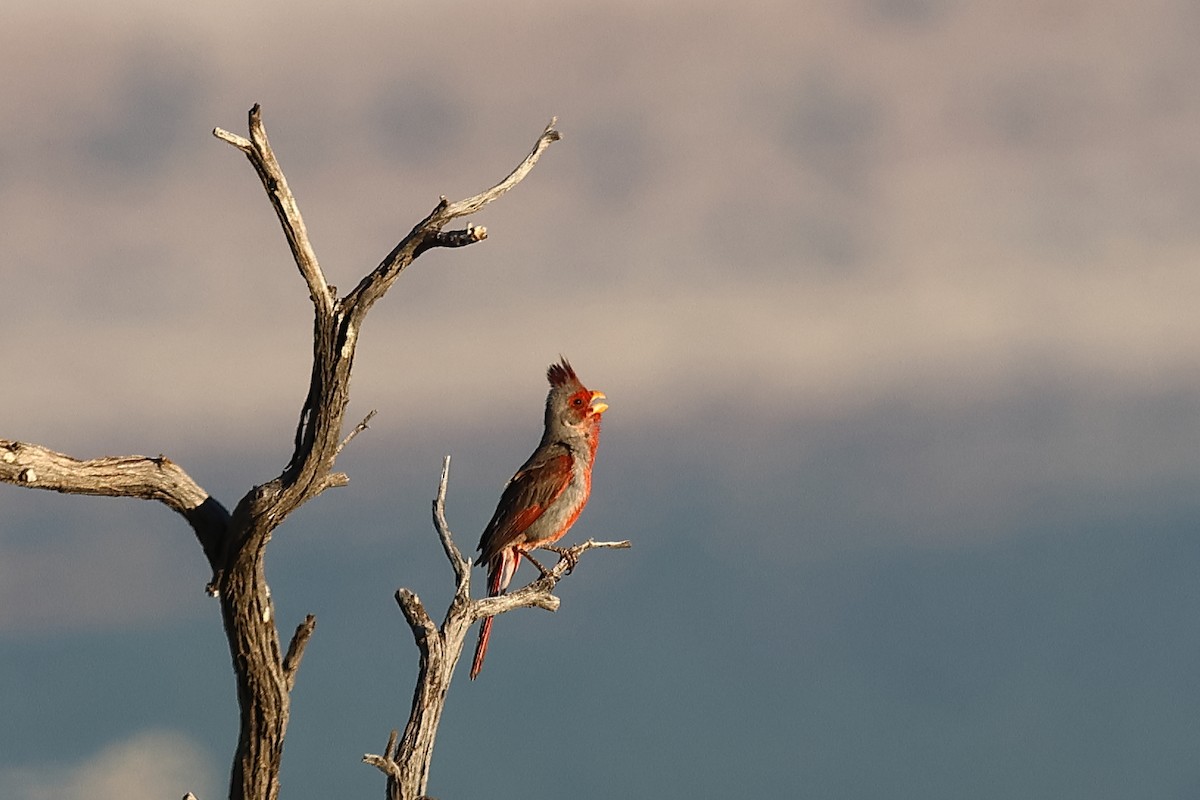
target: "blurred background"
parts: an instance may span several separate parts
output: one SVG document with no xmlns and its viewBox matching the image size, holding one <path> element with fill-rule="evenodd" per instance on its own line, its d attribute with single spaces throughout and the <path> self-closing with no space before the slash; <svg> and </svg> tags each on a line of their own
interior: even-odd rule
<svg viewBox="0 0 1200 800">
<path fill-rule="evenodd" d="M 564 134 L 524 183 L 471 221 L 489 227 L 485 244 L 422 256 L 369 315 L 359 347 L 348 423 L 380 413 L 338 460 L 352 482 L 306 506 L 275 534 L 267 564 L 284 638 L 307 612 L 319 619 L 298 678 L 282 779 L 283 798 L 382 797 L 383 776 L 358 762 L 406 720 L 418 655 L 391 593 L 411 586 L 440 619 L 453 579 L 427 517 L 443 454 L 453 454 L 448 516 L 463 549 L 473 549 L 503 485 L 540 437 L 545 367 L 561 353 L 610 401 L 590 505 L 568 540 L 631 538 L 633 550 L 593 552 L 560 588 L 561 611 L 511 613 L 497 621 L 485 673 L 472 685 L 461 668 L 441 728 L 429 790 L 438 797 L 1181 798 L 1200 796 L 1200 584 L 1200 313 L 1200 6 L 1181 0 L 855 0 L 846 3 L 550 2 L 275 3 L 13 0 L 0 35 L 0 434 L 80 456 L 166 453 L 227 506 L 283 468 L 308 380 L 312 307 L 257 178 L 242 154 L 210 136 L 214 125 L 245 135 L 247 110 L 257 101 L 329 280 L 347 292 L 444 195 L 457 200 L 493 184 L 522 158 L 553 114 Z M 232 674 L 202 552 L 181 518 L 150 502 L 60 496 L 0 485 L 0 796 L 16 800 L 223 797 L 237 732 Z"/>
</svg>

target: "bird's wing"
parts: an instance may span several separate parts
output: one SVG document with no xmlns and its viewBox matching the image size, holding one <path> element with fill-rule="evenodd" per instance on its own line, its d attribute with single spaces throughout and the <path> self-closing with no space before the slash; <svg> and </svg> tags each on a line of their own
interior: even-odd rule
<svg viewBox="0 0 1200 800">
<path fill-rule="evenodd" d="M 505 488 L 494 514 L 480 540 L 481 562 L 486 562 L 505 548 L 520 541 L 521 536 L 568 487 L 572 474 L 572 457 L 569 452 L 560 452 L 543 459 L 533 459 L 514 475 Z"/>
</svg>

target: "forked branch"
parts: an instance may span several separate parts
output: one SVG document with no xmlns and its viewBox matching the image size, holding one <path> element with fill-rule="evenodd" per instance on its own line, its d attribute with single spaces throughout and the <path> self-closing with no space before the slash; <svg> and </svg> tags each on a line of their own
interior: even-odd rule
<svg viewBox="0 0 1200 800">
<path fill-rule="evenodd" d="M 433 503 L 433 523 L 456 578 L 456 590 L 441 627 L 436 626 L 418 597 L 411 590 L 401 589 L 396 592 L 396 600 L 409 625 L 420 653 L 419 673 L 408 723 L 399 741 L 394 730 L 382 755 L 364 754 L 363 761 L 381 770 L 387 777 L 387 800 L 418 800 L 425 795 L 434 742 L 452 676 L 472 625 L 478 619 L 516 609 L 536 607 L 556 611 L 561 601 L 553 593 L 555 586 L 586 551 L 597 548 L 629 548 L 630 541 L 608 542 L 586 541 L 565 550 L 560 559 L 546 574 L 518 591 L 496 597 L 473 600 L 470 596 L 471 562 L 463 557 L 454 541 L 446 517 L 445 509 L 450 460 L 448 455 L 444 461 L 436 497 Z"/>
<path fill-rule="evenodd" d="M 294 435 L 292 458 L 279 476 L 254 488 L 244 497 L 233 515 L 238 545 L 221 580 L 222 605 L 242 701 L 242 734 L 233 779 L 249 785 L 243 796 L 274 800 L 284 731 L 287 722 L 290 692 L 305 644 L 312 632 L 312 617 L 297 629 L 286 654 L 282 657 L 262 565 L 262 553 L 272 530 L 296 509 L 329 488 L 346 484 L 348 477 L 332 469 L 343 448 L 366 427 L 371 415 L 343 437 L 352 366 L 362 325 L 371 306 L 385 294 L 408 264 L 430 247 L 458 247 L 484 240 L 487 230 L 470 225 L 463 231 L 442 232 L 449 220 L 481 207 L 521 180 L 556 134 L 549 126 L 530 155 L 500 184 L 452 211 L 443 197 L 433 213 L 411 230 L 380 265 L 366 275 L 348 296 L 338 299 L 319 265 L 295 200 L 267 138 L 258 105 L 249 112 L 249 140 L 216 128 L 213 134 L 243 151 L 254 167 L 275 210 L 314 306 L 313 358 L 309 385 Z"/>
<path fill-rule="evenodd" d="M 385 294 L 403 270 L 424 251 L 436 247 L 462 247 L 486 239 L 486 228 L 469 224 L 464 230 L 444 231 L 444 226 L 454 219 L 479 210 L 519 183 L 531 170 L 547 147 L 561 137 L 552 121 L 538 138 L 532 150 L 505 179 L 479 195 L 452 203 L 442 197 L 433 211 L 404 237 L 376 268 L 363 277 L 351 294 L 337 300 L 311 247 L 305 223 L 269 142 L 257 104 L 249 112 L 249 139 L 216 127 L 214 135 L 242 151 L 254 167 L 277 214 L 296 263 L 307 284 L 314 306 L 314 354 L 309 389 L 297 423 L 292 456 L 285 471 L 272 484 L 263 484 L 271 501 L 270 516 L 276 525 L 299 506 L 326 489 L 346 483 L 346 476 L 332 472 L 333 462 L 342 447 L 359 431 L 342 438 L 345 411 L 349 396 L 349 378 L 361 326 L 370 307 Z"/>
<path fill-rule="evenodd" d="M 501 196 L 526 177 L 548 146 L 562 137 L 555 127 L 557 119 L 552 118 L 530 152 L 510 174 L 494 186 L 472 197 L 452 203 L 443 196 L 433 210 L 404 237 L 371 274 L 365 277 L 346 299 L 347 303 L 368 307 L 378 299 L 405 268 L 420 254 L 433 247 L 457 247 L 483 240 L 487 235 L 486 229 L 468 224 L 466 229 L 442 233 L 442 228 L 452 220 L 474 213 Z"/>
</svg>

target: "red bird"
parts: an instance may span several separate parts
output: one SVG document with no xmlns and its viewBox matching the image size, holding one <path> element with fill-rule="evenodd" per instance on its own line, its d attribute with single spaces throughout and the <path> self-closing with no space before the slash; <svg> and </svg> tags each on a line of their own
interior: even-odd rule
<svg viewBox="0 0 1200 800">
<path fill-rule="evenodd" d="M 552 364 L 546 372 L 550 387 L 545 410 L 545 429 L 539 446 L 507 483 L 494 514 L 481 537 L 478 548 L 482 552 L 476 563 L 487 563 L 489 596 L 501 595 L 509 585 L 522 557 L 532 559 L 529 551 L 548 546 L 562 538 L 578 518 L 589 498 L 593 465 L 598 443 L 601 415 L 608 407 L 603 393 L 589 390 L 581 384 L 569 362 L 563 357 L 560 363 Z M 473 681 L 481 670 L 488 646 L 493 617 L 485 617 L 482 622 L 470 676 Z"/>
</svg>

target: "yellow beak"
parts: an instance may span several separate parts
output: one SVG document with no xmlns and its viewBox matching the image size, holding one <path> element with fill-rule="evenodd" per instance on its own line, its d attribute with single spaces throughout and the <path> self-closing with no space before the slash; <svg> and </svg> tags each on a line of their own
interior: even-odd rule
<svg viewBox="0 0 1200 800">
<path fill-rule="evenodd" d="M 604 393 L 593 390 L 589 407 L 590 412 L 598 415 L 601 414 L 609 408 L 608 404 L 601 402 L 607 398 Z"/>
</svg>

